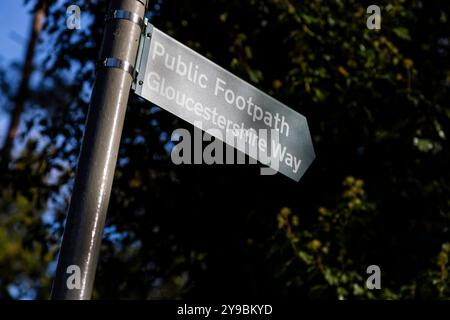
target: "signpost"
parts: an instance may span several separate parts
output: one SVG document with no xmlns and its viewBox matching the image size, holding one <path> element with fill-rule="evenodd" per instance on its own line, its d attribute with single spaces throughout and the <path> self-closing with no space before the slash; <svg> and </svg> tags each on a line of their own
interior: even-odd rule
<svg viewBox="0 0 450 320">
<path fill-rule="evenodd" d="M 175 40 L 149 24 L 146 31 L 147 36 L 144 41 L 138 64 L 139 71 L 135 93 L 201 129 L 210 131 L 212 135 L 254 158 L 262 153 L 265 158 L 271 158 L 270 167 L 297 181 L 299 180 L 314 159 L 315 155 L 306 118 L 298 113 Z M 269 135 L 274 129 L 277 134 L 277 140 Z M 234 135 L 235 140 L 225 139 L 229 134 Z M 238 138 L 244 139 L 246 143 L 239 143 Z M 250 131 L 255 133 L 251 136 L 244 134 Z M 253 144 L 258 152 L 251 152 Z M 266 136 L 257 134 L 266 131 Z"/>
<path fill-rule="evenodd" d="M 134 78 L 134 65 L 138 52 L 139 42 L 144 26 L 144 16 L 147 0 L 111 0 L 106 23 L 100 55 L 100 60 L 93 90 L 82 144 L 69 208 L 52 292 L 52 299 L 77 300 L 90 299 L 92 291 L 103 232 L 120 142 L 130 89 Z"/>
<path fill-rule="evenodd" d="M 298 182 L 315 157 L 306 118 L 173 39 L 144 21 L 144 16 L 147 0 L 111 0 L 102 46 L 99 65 L 94 86 L 69 209 L 52 293 L 52 299 L 90 299 L 92 290 L 109 200 L 128 98 L 133 79 L 136 94 L 150 101 L 252 157 L 258 160 L 268 160 L 265 164 Z M 75 282 L 69 283 L 72 278 Z"/>
</svg>

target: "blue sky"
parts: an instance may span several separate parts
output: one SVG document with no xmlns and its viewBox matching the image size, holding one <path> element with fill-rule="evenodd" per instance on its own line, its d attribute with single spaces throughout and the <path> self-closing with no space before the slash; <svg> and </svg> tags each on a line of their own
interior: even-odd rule
<svg viewBox="0 0 450 320">
<path fill-rule="evenodd" d="M 31 23 L 30 6 L 25 7 L 23 4 L 23 0 L 0 0 L 0 63 L 4 65 L 13 60 L 17 60 L 19 61 L 23 58 L 26 41 L 28 37 L 28 31 Z"/>
<path fill-rule="evenodd" d="M 12 62 L 22 62 L 24 55 L 31 22 L 30 6 L 24 6 L 24 0 L 0 0 L 0 65 L 7 66 Z M 0 106 L 0 144 L 3 143 L 5 132 L 4 132 L 9 118 L 4 110 L 4 106 Z"/>
</svg>

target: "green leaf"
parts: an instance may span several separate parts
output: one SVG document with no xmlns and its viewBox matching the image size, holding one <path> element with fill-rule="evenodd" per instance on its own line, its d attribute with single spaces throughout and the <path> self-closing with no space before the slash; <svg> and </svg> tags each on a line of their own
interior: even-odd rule
<svg viewBox="0 0 450 320">
<path fill-rule="evenodd" d="M 410 41 L 411 39 L 409 32 L 409 30 L 403 27 L 397 27 L 399 28 L 394 28 L 393 31 L 398 37 L 403 39 L 406 40 Z"/>
</svg>

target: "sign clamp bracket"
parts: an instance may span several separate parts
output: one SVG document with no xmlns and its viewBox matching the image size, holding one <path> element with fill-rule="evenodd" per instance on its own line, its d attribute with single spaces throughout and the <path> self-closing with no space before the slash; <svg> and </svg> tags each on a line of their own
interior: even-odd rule
<svg viewBox="0 0 450 320">
<path fill-rule="evenodd" d="M 115 68 L 120 69 L 130 74 L 134 80 L 136 75 L 136 71 L 132 64 L 127 61 L 126 61 L 112 57 L 107 57 L 100 62 L 100 66 L 106 68 Z"/>
<path fill-rule="evenodd" d="M 145 28 L 146 24 L 146 18 L 142 19 L 139 15 L 133 12 L 119 9 L 120 10 L 115 10 L 111 12 L 109 12 L 106 16 L 105 21 L 107 21 L 111 19 L 121 19 L 130 21 L 133 23 L 137 24 L 141 29 L 142 30 Z"/>
<path fill-rule="evenodd" d="M 147 55 L 143 54 L 145 52 L 149 52 L 149 49 L 153 31 L 153 25 L 149 23 L 147 17 L 144 20 L 145 27 L 146 26 L 141 35 L 136 62 L 136 67 L 135 65 L 136 72 L 136 76 L 133 81 L 132 88 L 138 95 L 142 91 L 142 87 L 144 80 L 143 75 L 140 71 L 142 68 L 145 69 L 147 62 Z"/>
<path fill-rule="evenodd" d="M 136 61 L 137 64 L 140 60 L 142 55 L 143 43 L 145 39 L 146 30 L 148 25 L 148 20 L 145 16 L 143 19 L 135 13 L 129 11 L 123 10 L 114 10 L 105 16 L 105 21 L 117 19 L 127 20 L 134 23 L 140 27 L 141 31 L 140 41 Z M 128 61 L 126 61 L 113 57 L 107 57 L 98 62 L 97 67 L 110 68 L 115 68 L 120 69 L 128 73 L 132 76 L 133 80 L 132 86 L 133 90 L 135 85 L 135 80 L 139 70 L 138 65 L 134 65 Z"/>
</svg>

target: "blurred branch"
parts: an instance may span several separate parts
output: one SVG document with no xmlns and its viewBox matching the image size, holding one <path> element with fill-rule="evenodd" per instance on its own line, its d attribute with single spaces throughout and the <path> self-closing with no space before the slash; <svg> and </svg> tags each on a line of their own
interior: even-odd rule
<svg viewBox="0 0 450 320">
<path fill-rule="evenodd" d="M 21 81 L 14 100 L 15 104 L 11 112 L 11 115 L 6 137 L 2 152 L 2 161 L 6 162 L 10 155 L 14 140 L 16 136 L 24 106 L 26 99 L 29 93 L 29 81 L 33 71 L 33 60 L 39 36 L 42 30 L 43 24 L 46 14 L 47 4 L 48 0 L 39 0 L 36 6 L 31 27 L 25 58 L 23 65 Z"/>
</svg>

